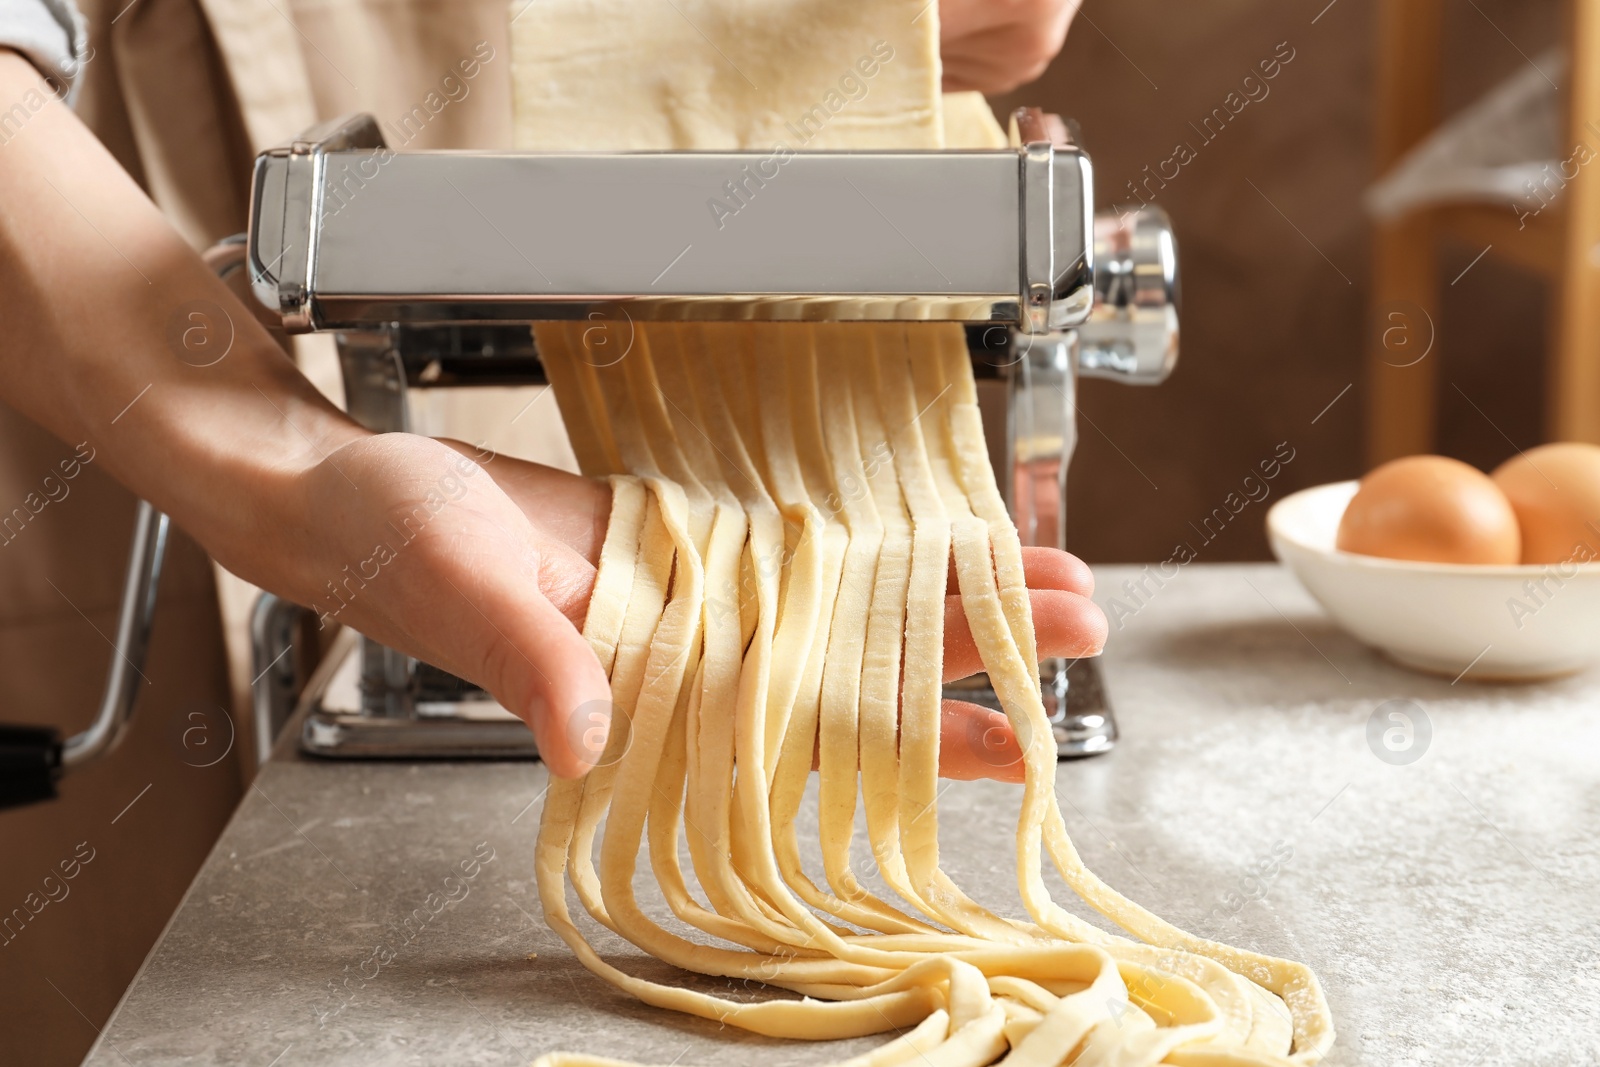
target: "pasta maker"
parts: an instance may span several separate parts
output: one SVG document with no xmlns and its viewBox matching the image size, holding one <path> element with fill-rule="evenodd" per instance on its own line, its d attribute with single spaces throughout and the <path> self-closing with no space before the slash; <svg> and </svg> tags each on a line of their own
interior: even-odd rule
<svg viewBox="0 0 1600 1067">
<path fill-rule="evenodd" d="M 337 342 L 350 415 L 375 431 L 406 431 L 409 389 L 544 383 L 529 323 L 578 319 L 615 337 L 621 351 L 636 323 L 652 321 L 946 321 L 965 325 L 995 471 L 1024 544 L 1064 547 L 1065 474 L 1075 442 L 1075 385 L 1079 374 L 1148 385 L 1166 378 L 1178 353 L 1176 251 L 1168 220 L 1156 207 L 1094 214 L 1091 163 L 1060 118 L 1023 108 L 1012 116 L 1008 149 L 906 151 L 556 153 L 391 150 L 373 117 L 359 114 L 318 126 L 256 159 L 248 236 L 227 241 L 210 254 L 219 272 L 248 268 L 252 290 L 290 332 L 331 332 Z M 306 753 L 340 757 L 502 757 L 535 755 L 532 733 L 478 688 L 365 637 L 340 644 L 350 653 L 322 670 L 304 697 L 291 649 L 308 610 L 267 595 L 253 618 L 257 744 L 263 756 L 300 698 L 309 704 L 299 744 Z M 1111 748 L 1118 733 L 1093 660 L 1041 663 L 1045 702 L 1062 756 L 1088 755 Z M 999 707 L 982 676 L 949 687 L 953 696 Z M 149 580 L 148 551 L 131 563 L 129 580 Z M 108 700 L 102 712 L 125 720 L 132 699 Z M 741 204 L 736 215 L 708 208 L 731 197 Z"/>
</svg>

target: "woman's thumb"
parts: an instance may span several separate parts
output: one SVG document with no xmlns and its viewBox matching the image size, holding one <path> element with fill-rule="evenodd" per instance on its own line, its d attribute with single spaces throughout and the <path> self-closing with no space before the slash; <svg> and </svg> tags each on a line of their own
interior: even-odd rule
<svg viewBox="0 0 1600 1067">
<path fill-rule="evenodd" d="M 484 660 L 488 677 L 483 681 L 493 696 L 532 728 L 541 757 L 555 776 L 580 777 L 601 761 L 614 716 L 608 680 L 598 658 L 570 619 L 543 594 L 534 581 L 527 577 L 497 587 L 482 609 L 491 645 Z"/>
</svg>

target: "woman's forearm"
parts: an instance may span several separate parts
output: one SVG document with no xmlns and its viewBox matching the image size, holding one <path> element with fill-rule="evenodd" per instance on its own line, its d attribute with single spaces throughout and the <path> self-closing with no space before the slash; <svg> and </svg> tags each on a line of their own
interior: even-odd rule
<svg viewBox="0 0 1600 1067">
<path fill-rule="evenodd" d="M 94 137 L 66 107 L 50 97 L 0 149 L 0 398 L 70 444 L 89 442 L 97 465 L 170 514 L 230 566 L 232 546 L 253 543 L 266 517 L 257 509 L 295 475 L 364 432 L 319 394 Z M 0 105 L 45 92 L 43 80 L 20 55 L 0 49 Z M 217 508 L 218 499 L 237 501 L 236 507 Z"/>
</svg>

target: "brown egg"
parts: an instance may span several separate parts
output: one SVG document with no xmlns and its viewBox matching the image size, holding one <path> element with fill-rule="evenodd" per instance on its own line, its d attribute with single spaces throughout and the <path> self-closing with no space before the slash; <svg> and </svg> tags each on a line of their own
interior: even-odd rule
<svg viewBox="0 0 1600 1067">
<path fill-rule="evenodd" d="M 1466 463 L 1440 456 L 1420 455 L 1395 460 L 1380 466 L 1364 477 L 1341 519 L 1336 545 L 1342 551 L 1396 559 L 1466 564 L 1517 564 L 1521 554 L 1519 526 L 1509 501 L 1489 477 Z"/>
<path fill-rule="evenodd" d="M 1582 443 L 1562 443 L 1540 446 L 1507 461 L 1493 472 L 1493 479 L 1507 497 L 1518 517 L 1522 536 L 1522 563 L 1541 564 L 1600 559 L 1600 446 Z"/>
</svg>

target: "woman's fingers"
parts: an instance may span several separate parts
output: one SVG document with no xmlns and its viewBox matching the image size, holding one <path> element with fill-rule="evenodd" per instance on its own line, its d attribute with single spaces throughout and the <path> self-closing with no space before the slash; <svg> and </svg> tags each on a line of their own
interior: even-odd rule
<svg viewBox="0 0 1600 1067">
<path fill-rule="evenodd" d="M 1094 580 L 1088 565 L 1074 555 L 1057 549 L 1041 547 L 1022 547 L 1022 555 L 1026 584 L 1031 589 L 1052 589 L 1079 594 L 1086 597 L 1093 594 Z M 947 575 L 946 595 L 958 594 L 958 586 L 953 557 Z"/>
<path fill-rule="evenodd" d="M 1092 595 L 1095 585 L 1093 575 L 1087 564 L 1074 555 L 1057 549 L 1037 547 L 1022 547 L 1022 555 L 1026 581 L 1029 589 L 1052 589 L 1078 594 L 1085 597 Z"/>
<path fill-rule="evenodd" d="M 1022 750 L 1005 714 L 970 702 L 947 699 L 941 701 L 941 734 L 939 758 L 939 777 L 960 780 L 992 779 L 1010 782 L 1024 781 Z M 812 770 L 818 769 L 820 757 L 820 738 L 814 740 Z"/>
<path fill-rule="evenodd" d="M 991 95 L 1006 92 L 1041 75 L 1061 47 L 1079 0 L 940 0 L 941 42 L 945 91 L 978 90 Z"/>
<path fill-rule="evenodd" d="M 585 477 L 544 465 L 486 451 L 457 440 L 439 438 L 440 443 L 480 464 L 503 491 L 522 507 L 529 520 L 542 532 L 558 540 L 592 565 L 597 563 L 607 527 L 611 502 L 611 488 L 604 480 Z"/>
<path fill-rule="evenodd" d="M 1030 594 L 1038 652 L 1041 658 L 1077 658 L 1096 655 L 1102 650 L 1107 634 L 1107 620 L 1099 607 L 1084 595 L 1052 589 L 1031 589 Z M 946 597 L 943 681 L 949 682 L 981 672 L 984 667 L 959 597 Z"/>
<path fill-rule="evenodd" d="M 561 562 L 558 555 L 509 550 L 520 546 L 481 543 L 485 530 L 462 531 L 451 547 L 449 560 L 435 556 L 428 562 L 441 581 L 431 595 L 438 598 L 433 623 L 413 632 L 435 646 L 433 662 L 447 664 L 487 689 L 500 704 L 524 720 L 534 732 L 540 755 L 555 776 L 582 776 L 599 761 L 611 723 L 612 706 L 607 675 L 579 628 L 594 572 L 581 563 Z M 540 586 L 552 586 L 556 601 Z"/>
<path fill-rule="evenodd" d="M 386 433 L 343 446 L 310 474 L 304 491 L 320 537 L 312 538 L 306 576 L 314 605 L 325 604 L 321 611 L 386 644 L 479 684 L 533 729 L 541 754 L 553 774 L 567 778 L 583 774 L 599 760 L 612 718 L 607 674 L 580 632 L 596 572 L 576 549 L 534 528 L 521 508 L 479 464 L 425 437 Z M 315 587 L 323 573 L 338 577 L 322 591 Z"/>
<path fill-rule="evenodd" d="M 997 26 L 981 30 L 957 42 L 953 42 L 944 50 L 945 60 L 942 71 L 942 87 L 945 92 L 978 91 L 990 95 L 1007 93 L 1044 75 L 1060 44 L 1036 36 L 1030 28 L 1019 26 Z"/>
<path fill-rule="evenodd" d="M 613 706 L 607 677 L 589 644 L 558 609 L 535 591 L 520 596 L 519 616 L 500 627 L 502 640 L 511 647 L 512 655 L 500 657 L 510 676 L 493 691 L 533 728 L 541 758 L 557 777 L 579 777 L 599 763 L 612 725 Z"/>
<path fill-rule="evenodd" d="M 992 779 L 1009 782 L 1021 782 L 1024 778 L 1023 751 L 1005 714 L 972 703 L 946 699 L 942 703 L 939 773 L 942 778 L 961 780 Z"/>
</svg>

